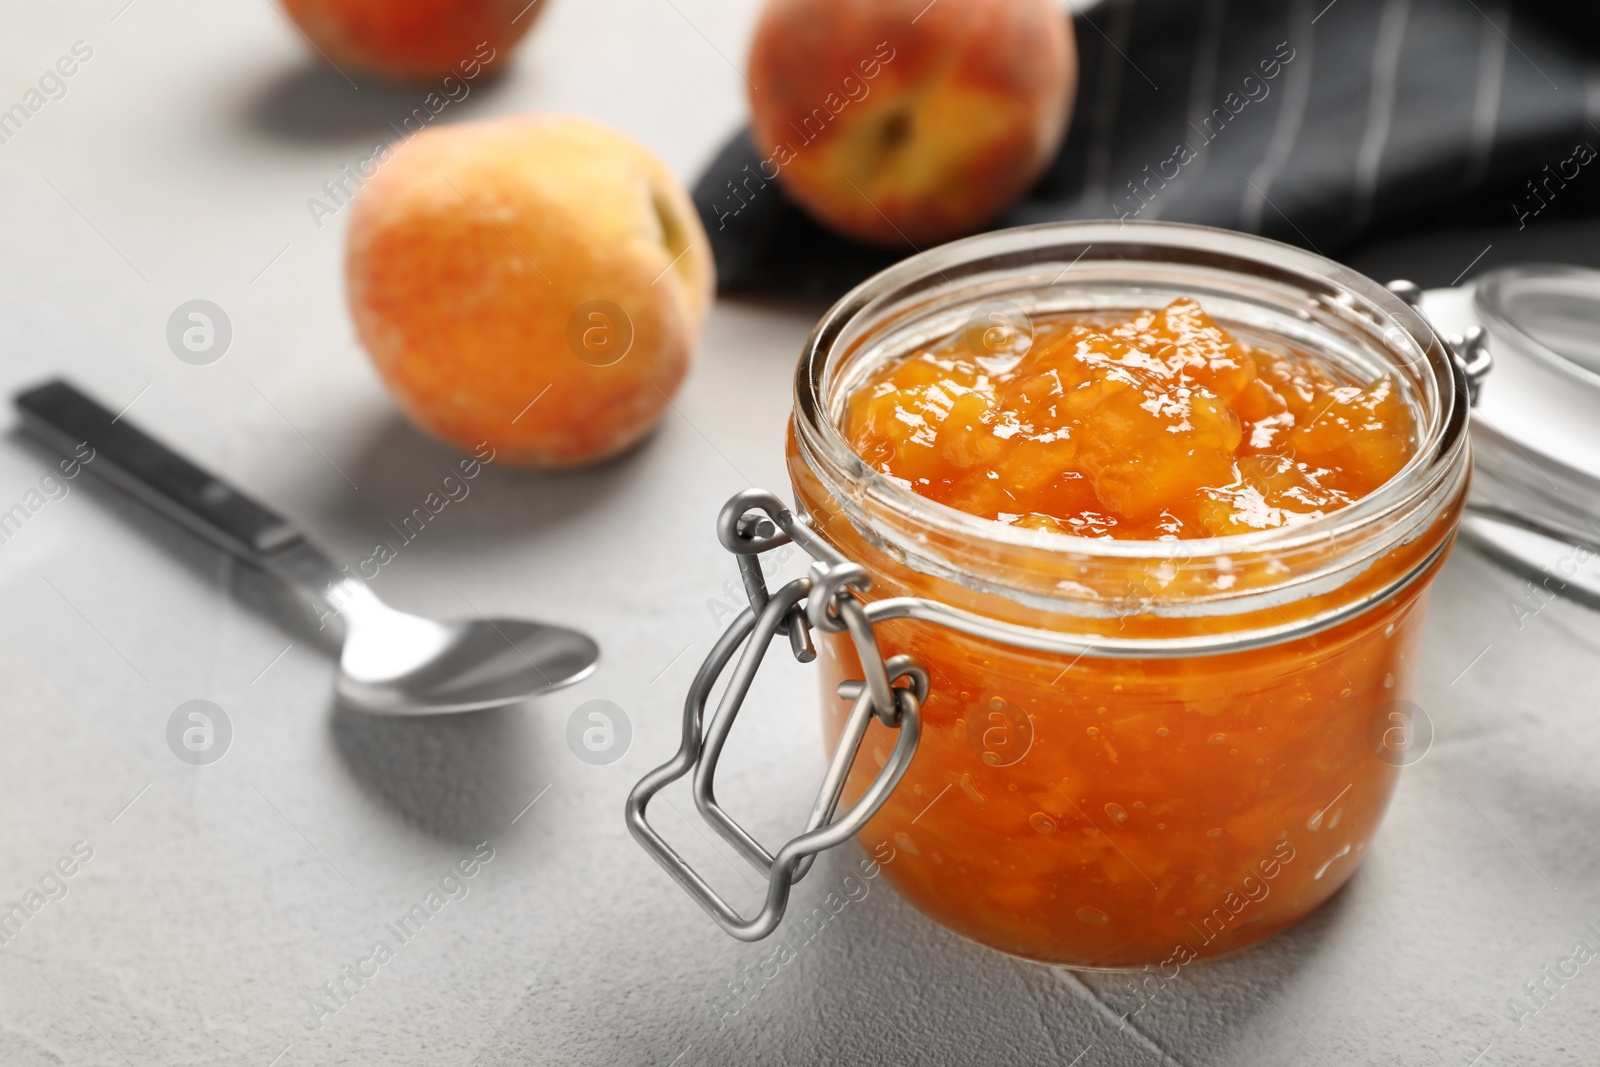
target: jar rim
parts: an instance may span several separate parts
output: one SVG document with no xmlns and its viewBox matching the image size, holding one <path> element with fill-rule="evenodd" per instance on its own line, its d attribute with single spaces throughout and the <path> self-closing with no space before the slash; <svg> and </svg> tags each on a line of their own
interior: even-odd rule
<svg viewBox="0 0 1600 1067">
<path fill-rule="evenodd" d="M 1158 221 L 1077 221 L 1042 223 L 986 233 L 919 252 L 857 285 L 822 316 L 805 343 L 795 379 L 795 431 L 808 465 L 829 467 L 852 483 L 850 491 L 950 534 L 994 547 L 1043 551 L 1076 559 L 1140 560 L 1182 555 L 1216 557 L 1288 551 L 1338 538 L 1413 506 L 1433 492 L 1469 455 L 1467 386 L 1460 367 L 1420 313 L 1382 285 L 1323 256 L 1267 238 L 1193 224 Z M 1284 526 L 1207 538 L 1146 540 L 1101 538 L 1018 527 L 964 512 L 921 495 L 872 468 L 848 444 L 831 414 L 830 374 L 848 346 L 864 339 L 874 316 L 887 317 L 909 301 L 921 306 L 956 297 L 959 281 L 999 270 L 1063 266 L 1051 289 L 1099 248 L 1091 263 L 1127 265 L 1162 260 L 1134 255 L 1139 248 L 1213 270 L 1266 270 L 1279 285 L 1296 286 L 1327 309 L 1342 306 L 1345 320 L 1368 320 L 1375 342 L 1371 353 L 1386 358 L 1392 372 L 1426 366 L 1427 374 L 1403 383 L 1420 407 L 1415 451 L 1401 470 L 1371 493 L 1329 514 Z"/>
<path fill-rule="evenodd" d="M 800 504 L 838 513 L 849 528 L 827 524 L 855 545 L 836 547 L 897 587 L 912 579 L 937 601 L 1024 626 L 1073 630 L 1133 627 L 1138 636 L 1226 627 L 1217 648 L 1230 647 L 1295 615 L 1311 618 L 1333 605 L 1362 606 L 1399 591 L 1388 578 L 1394 566 L 1419 577 L 1433 568 L 1410 565 L 1449 542 L 1470 476 L 1469 395 L 1464 368 L 1416 309 L 1385 287 L 1324 257 L 1267 239 L 1201 226 L 1163 222 L 1058 222 L 987 233 L 919 253 L 869 279 L 836 303 L 812 330 L 797 371 L 792 438 L 796 471 L 817 482 Z M 1042 313 L 1131 313 L 1186 295 L 1198 297 L 1221 325 L 1254 340 L 1310 353 L 1363 382 L 1388 373 L 1414 414 L 1416 449 L 1400 471 L 1368 495 L 1324 516 L 1281 527 L 1219 537 L 1152 540 L 1100 538 L 1015 527 L 941 504 L 878 472 L 852 449 L 841 433 L 846 402 L 867 373 L 970 325 L 983 303 L 1003 294 Z"/>
</svg>

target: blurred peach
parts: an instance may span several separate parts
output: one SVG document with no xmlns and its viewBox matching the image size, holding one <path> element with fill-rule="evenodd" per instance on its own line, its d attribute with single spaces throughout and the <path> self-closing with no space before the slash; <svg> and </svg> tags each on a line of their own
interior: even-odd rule
<svg viewBox="0 0 1600 1067">
<path fill-rule="evenodd" d="M 349 302 L 359 337 L 403 410 L 423 429 L 466 451 L 486 441 L 507 464 L 536 468 L 568 467 L 612 456 L 638 441 L 652 428 L 688 370 L 715 285 L 707 238 L 686 193 L 660 159 L 626 136 L 584 118 L 538 114 L 431 128 L 401 145 L 355 199 L 350 225 L 346 269 Z"/>
<path fill-rule="evenodd" d="M 450 75 L 477 77 L 477 68 L 501 60 L 529 29 L 552 0 L 426 0 L 282 0 L 286 13 L 323 57 L 342 70 L 403 82 L 435 81 Z"/>
<path fill-rule="evenodd" d="M 1055 0 L 768 0 L 758 22 L 748 62 L 754 142 L 764 158 L 759 178 L 777 177 L 791 197 L 821 222 L 855 239 L 882 245 L 927 244 L 970 232 L 1003 211 L 1039 177 L 1061 144 L 1076 91 L 1077 59 L 1071 21 Z"/>
</svg>

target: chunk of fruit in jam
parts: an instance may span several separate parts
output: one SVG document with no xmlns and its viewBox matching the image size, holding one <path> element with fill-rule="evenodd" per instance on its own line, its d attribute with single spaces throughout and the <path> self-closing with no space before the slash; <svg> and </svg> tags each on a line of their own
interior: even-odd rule
<svg viewBox="0 0 1600 1067">
<path fill-rule="evenodd" d="M 999 370 L 994 359 L 971 348 L 963 335 L 888 366 L 851 396 L 845 426 L 851 445 L 874 468 L 923 495 L 966 512 L 1016 525 L 1086 535 L 1141 539 L 1215 536 L 1288 525 L 1330 513 L 1372 491 L 1399 471 L 1414 451 L 1413 419 L 1392 378 L 1362 385 L 1346 381 L 1307 357 L 1252 347 L 1220 328 L 1192 298 L 1112 324 L 1062 316 L 1038 321 L 1028 353 Z"/>
</svg>

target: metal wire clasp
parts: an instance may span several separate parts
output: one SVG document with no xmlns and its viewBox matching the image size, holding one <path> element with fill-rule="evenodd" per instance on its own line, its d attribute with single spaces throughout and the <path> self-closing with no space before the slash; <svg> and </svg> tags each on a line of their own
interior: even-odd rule
<svg viewBox="0 0 1600 1067">
<path fill-rule="evenodd" d="M 1473 325 L 1463 334 L 1442 336 L 1453 362 L 1459 370 L 1465 382 L 1469 407 L 1476 405 L 1483 382 L 1493 368 L 1493 360 L 1488 344 L 1488 333 L 1482 325 Z M 1398 279 L 1387 283 L 1386 288 L 1399 297 L 1421 316 L 1431 329 L 1432 321 L 1423 308 L 1423 289 L 1409 280 Z"/>
<path fill-rule="evenodd" d="M 733 497 L 722 509 L 716 526 L 720 543 L 736 556 L 749 604 L 727 627 L 700 668 L 685 700 L 681 744 L 674 757 L 642 778 L 628 798 L 625 813 L 630 832 L 658 862 L 727 932 L 744 941 L 758 941 L 776 930 L 786 908 L 791 887 L 807 874 L 816 854 L 854 837 L 883 805 L 908 768 L 920 736 L 920 710 L 928 691 L 928 672 L 910 656 L 881 657 L 868 614 L 854 594 L 870 587 L 866 570 L 842 557 L 772 493 L 750 489 Z M 714 791 L 714 774 L 725 742 L 771 641 L 780 633 L 788 637 L 792 653 L 803 663 L 815 659 L 810 629 L 849 633 L 867 677 L 841 683 L 840 696 L 854 701 L 803 832 L 771 853 L 719 806 Z M 762 910 L 750 919 L 740 915 L 667 843 L 647 820 L 647 805 L 660 790 L 693 770 L 693 800 L 702 817 L 769 881 Z M 843 814 L 836 813 L 844 784 L 872 717 L 898 732 L 896 743 L 882 769 L 858 801 Z M 759 567 L 759 554 L 793 542 L 813 558 L 810 574 L 770 591 Z M 705 705 L 716 682 L 742 648 L 710 724 L 703 723 Z"/>
</svg>

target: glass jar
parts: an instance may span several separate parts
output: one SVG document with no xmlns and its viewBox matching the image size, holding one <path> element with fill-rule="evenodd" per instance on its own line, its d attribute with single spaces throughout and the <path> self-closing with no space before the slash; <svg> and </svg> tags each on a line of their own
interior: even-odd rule
<svg viewBox="0 0 1600 1067">
<path fill-rule="evenodd" d="M 862 833 L 891 881 L 920 910 L 959 933 L 1010 954 L 1079 967 L 1125 968 L 1218 955 L 1243 947 L 1312 912 L 1352 875 L 1378 826 L 1407 756 L 1412 681 L 1427 588 L 1456 532 L 1470 471 L 1464 378 L 1448 351 L 1405 303 L 1383 287 L 1322 257 L 1260 238 L 1180 224 L 1068 224 L 1009 230 L 947 245 L 881 273 L 848 295 L 823 318 L 801 356 L 788 462 L 798 507 L 829 545 L 872 576 L 864 601 L 911 596 L 1035 634 L 1077 637 L 1079 651 L 1051 651 L 905 618 L 875 628 L 885 656 L 912 655 L 930 672 L 918 750 L 904 777 Z M 1223 328 L 1252 343 L 1312 356 L 1359 383 L 1390 373 L 1405 392 L 1418 429 L 1415 456 L 1389 483 L 1345 509 L 1300 525 L 1219 538 L 1146 542 L 1083 538 L 1007 526 L 938 505 L 872 470 L 838 432 L 850 393 L 885 363 L 961 332 L 999 328 L 1009 346 L 1037 314 L 1131 314 L 1192 295 Z M 832 695 L 839 681 L 863 675 L 845 635 L 822 635 L 827 740 L 836 742 L 846 705 Z M 849 799 L 877 774 L 893 742 L 885 725 L 873 723 L 844 792 Z"/>
<path fill-rule="evenodd" d="M 641 780 L 626 805 L 629 830 L 728 933 L 752 941 L 778 930 L 790 894 L 817 852 L 857 836 L 870 852 L 862 872 L 886 877 L 922 912 L 965 936 L 1015 956 L 1083 968 L 1174 967 L 1241 948 L 1301 918 L 1328 899 L 1356 870 L 1413 749 L 1412 684 L 1427 588 L 1456 535 L 1470 476 L 1468 375 L 1484 368 L 1439 340 L 1407 300 L 1334 262 L 1276 242 L 1211 228 L 1165 223 L 1059 223 L 989 233 L 921 253 L 863 283 L 827 312 L 807 342 L 798 370 L 788 458 L 797 509 L 758 489 L 736 495 L 719 517 L 718 539 L 737 556 L 750 604 L 719 639 L 688 692 L 679 753 Z M 943 506 L 878 473 L 853 452 L 839 431 L 852 392 L 886 364 L 964 333 L 972 344 L 1021 351 L 1036 316 L 1126 316 L 1193 296 L 1219 325 L 1246 342 L 1311 357 L 1355 383 L 1391 375 L 1414 418 L 1416 453 L 1388 483 L 1337 512 L 1292 526 L 1208 539 L 1153 541 L 1094 539 L 1001 524 Z M 825 732 L 835 751 L 804 832 L 770 852 L 716 803 L 713 780 L 721 749 L 769 643 L 784 633 L 799 660 L 821 659 Z M 768 878 L 765 905 L 751 918 L 731 907 L 647 821 L 652 796 L 692 771 L 694 804 L 710 826 Z M 769 591 L 758 556 L 792 540 L 814 558 L 811 574 Z M 704 713 L 722 675 L 735 663 L 709 720 Z"/>
</svg>

